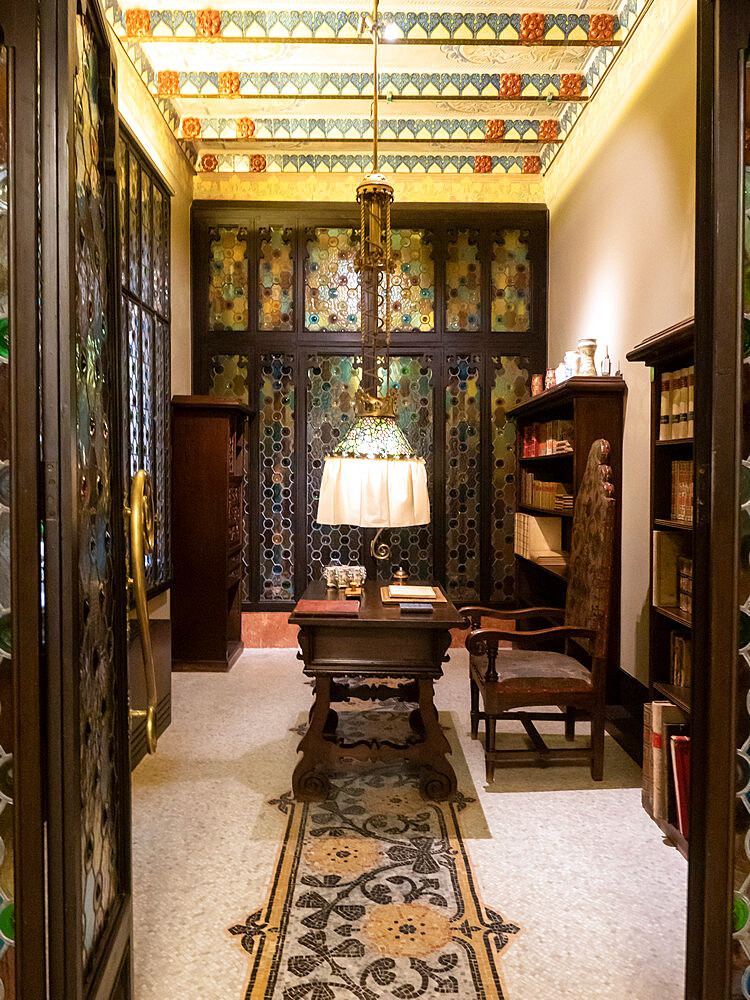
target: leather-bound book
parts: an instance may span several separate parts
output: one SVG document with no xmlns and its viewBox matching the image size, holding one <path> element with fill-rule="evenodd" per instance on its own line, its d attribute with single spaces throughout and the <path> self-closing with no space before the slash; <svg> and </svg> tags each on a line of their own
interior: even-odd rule
<svg viewBox="0 0 750 1000">
<path fill-rule="evenodd" d="M 293 613 L 302 616 L 348 617 L 358 617 L 360 602 L 356 600 L 303 600 L 298 601 Z"/>
</svg>

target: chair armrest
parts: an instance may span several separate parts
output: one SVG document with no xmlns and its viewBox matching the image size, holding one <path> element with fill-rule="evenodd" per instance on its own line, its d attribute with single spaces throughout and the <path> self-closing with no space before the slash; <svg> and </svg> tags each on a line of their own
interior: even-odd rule
<svg viewBox="0 0 750 1000">
<path fill-rule="evenodd" d="M 519 620 L 530 617 L 543 617 L 555 620 L 561 620 L 565 614 L 565 608 L 545 607 L 526 608 L 518 610 L 492 609 L 479 606 L 466 606 L 459 609 L 459 614 L 471 621 L 474 627 L 479 627 L 482 616 L 498 620 Z"/>
<path fill-rule="evenodd" d="M 477 654 L 494 652 L 496 656 L 499 642 L 507 641 L 516 646 L 532 646 L 559 638 L 585 638 L 594 639 L 597 631 L 583 627 L 562 625 L 539 630 L 526 631 L 522 632 L 481 628 L 472 630 L 466 640 L 466 648 L 472 653 Z"/>
</svg>

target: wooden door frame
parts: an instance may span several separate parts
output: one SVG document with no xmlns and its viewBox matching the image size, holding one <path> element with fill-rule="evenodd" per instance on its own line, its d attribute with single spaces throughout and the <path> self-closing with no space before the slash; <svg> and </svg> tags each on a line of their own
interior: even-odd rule
<svg viewBox="0 0 750 1000">
<path fill-rule="evenodd" d="M 44 823 L 40 654 L 41 632 L 40 574 L 28 568 L 39 565 L 39 511 L 38 474 L 39 422 L 36 402 L 38 386 L 38 304 L 37 238 L 33 222 L 37 214 L 37 106 L 36 6 L 0 0 L 0 37 L 8 49 L 9 171 L 9 270 L 10 392 L 11 435 L 10 446 L 11 477 L 12 655 L 14 714 L 14 823 L 16 944 L 15 949 L 16 996 L 22 1000 L 40 1000 L 46 995 L 45 938 Z"/>
<path fill-rule="evenodd" d="M 744 116 L 742 101 L 744 66 L 739 56 L 750 40 L 750 8 L 741 0 L 698 0 L 695 321 L 696 375 L 696 415 L 695 448 L 696 476 L 695 579 L 703 583 L 694 593 L 694 659 L 701 667 L 693 677 L 692 751 L 694 780 L 691 805 L 686 980 L 686 1000 L 718 1000 L 731 997 L 731 906 L 734 874 L 736 661 L 738 654 L 737 561 L 741 392 L 741 223 Z"/>
<path fill-rule="evenodd" d="M 130 776 L 128 739 L 117 741 L 118 780 L 124 785 L 119 822 L 124 825 L 118 861 L 120 892 L 90 975 L 84 979 L 83 964 L 80 739 L 78 555 L 77 498 L 75 334 L 76 328 L 75 222 L 74 77 L 76 62 L 76 17 L 87 12 L 97 39 L 105 137 L 105 225 L 111 234 L 108 250 L 110 274 L 107 322 L 111 334 L 107 347 L 119 367 L 119 279 L 117 181 L 114 158 L 117 145 L 116 65 L 103 15 L 97 0 L 40 0 L 41 168 L 42 350 L 41 355 L 45 540 L 47 678 L 49 995 L 55 998 L 98 1000 L 128 998 L 132 993 L 130 837 Z M 115 658 L 123 670 L 117 703 L 118 725 L 128 732 L 127 663 L 124 629 L 127 613 L 124 574 L 124 545 L 122 463 L 120 434 L 122 378 L 115 378 L 109 388 L 114 397 L 112 419 L 112 549 L 115 566 L 121 566 L 123 578 L 114 589 L 115 621 L 122 619 L 123 628 L 115 631 Z"/>
</svg>

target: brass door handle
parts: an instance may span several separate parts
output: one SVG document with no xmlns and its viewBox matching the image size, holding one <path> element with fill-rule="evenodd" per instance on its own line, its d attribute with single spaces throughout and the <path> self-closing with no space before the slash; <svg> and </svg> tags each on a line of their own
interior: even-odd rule
<svg viewBox="0 0 750 1000">
<path fill-rule="evenodd" d="M 146 684 L 148 706 L 146 710 L 130 710 L 130 717 L 145 717 L 147 747 L 149 754 L 155 753 L 157 748 L 157 697 L 155 671 L 151 641 L 148 613 L 145 576 L 145 557 L 154 550 L 154 517 L 150 476 L 143 470 L 139 470 L 131 481 L 130 507 L 125 507 L 130 519 L 130 555 L 132 578 L 130 582 L 133 589 L 137 618 L 139 625 L 141 650 Z"/>
</svg>

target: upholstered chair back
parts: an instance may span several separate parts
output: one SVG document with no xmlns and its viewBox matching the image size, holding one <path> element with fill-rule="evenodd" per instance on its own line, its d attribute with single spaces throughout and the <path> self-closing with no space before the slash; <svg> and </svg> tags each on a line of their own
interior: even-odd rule
<svg viewBox="0 0 750 1000">
<path fill-rule="evenodd" d="M 565 620 L 566 624 L 590 628 L 596 631 L 596 638 L 588 650 L 592 656 L 604 658 L 607 654 L 614 547 L 615 507 L 614 489 L 610 479 L 611 469 L 606 463 L 611 448 L 605 439 L 598 439 L 591 445 L 586 467 L 575 502 L 568 580 Z"/>
</svg>

